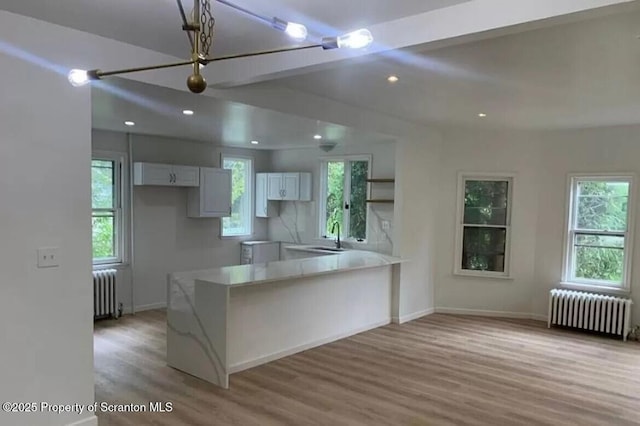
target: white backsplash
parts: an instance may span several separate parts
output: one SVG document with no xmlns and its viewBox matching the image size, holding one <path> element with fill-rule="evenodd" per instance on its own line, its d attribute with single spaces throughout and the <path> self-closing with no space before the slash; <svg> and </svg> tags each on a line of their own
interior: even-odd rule
<svg viewBox="0 0 640 426">
<path fill-rule="evenodd" d="M 323 239 L 318 235 L 317 206 L 316 202 L 281 202 L 279 217 L 269 219 L 269 239 L 274 240 L 302 244 L 316 244 Z M 385 254 L 391 254 L 393 250 L 394 210 L 393 204 L 377 204 L 373 203 L 369 205 L 368 228 L 368 238 L 366 243 L 356 243 L 344 242 L 345 247 L 373 251 Z M 330 245 L 330 239 L 326 241 Z"/>
</svg>

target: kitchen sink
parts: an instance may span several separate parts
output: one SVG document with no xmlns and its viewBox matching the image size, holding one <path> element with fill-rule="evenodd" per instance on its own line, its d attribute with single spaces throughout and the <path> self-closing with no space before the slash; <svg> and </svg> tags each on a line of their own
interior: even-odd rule
<svg viewBox="0 0 640 426">
<path fill-rule="evenodd" d="M 323 246 L 315 246 L 313 247 L 308 247 L 311 249 L 320 251 L 335 252 L 341 252 L 346 250 L 343 248 L 335 248 Z"/>
</svg>

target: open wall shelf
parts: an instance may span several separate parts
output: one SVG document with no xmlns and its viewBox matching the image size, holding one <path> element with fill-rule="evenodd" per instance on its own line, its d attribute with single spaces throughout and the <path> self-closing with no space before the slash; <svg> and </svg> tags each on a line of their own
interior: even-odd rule
<svg viewBox="0 0 640 426">
<path fill-rule="evenodd" d="M 370 199 L 365 200 L 368 203 L 385 203 L 389 204 L 394 203 L 394 199 L 377 199 L 371 198 L 372 190 L 371 185 L 369 188 L 369 193 Z M 381 183 L 395 183 L 395 179 L 387 178 L 373 178 L 369 179 L 367 179 L 368 184 Z"/>
</svg>

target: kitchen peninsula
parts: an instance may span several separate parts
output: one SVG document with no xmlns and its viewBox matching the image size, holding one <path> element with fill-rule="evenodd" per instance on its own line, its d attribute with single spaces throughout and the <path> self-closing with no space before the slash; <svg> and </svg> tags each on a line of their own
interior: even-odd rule
<svg viewBox="0 0 640 426">
<path fill-rule="evenodd" d="M 168 280 L 167 341 L 167 361 L 170 366 L 225 388 L 229 388 L 229 375 L 258 365 L 390 323 L 394 288 L 402 259 L 371 252 L 352 250 L 329 255 L 250 265 L 231 266 L 206 270 L 170 274 Z"/>
</svg>

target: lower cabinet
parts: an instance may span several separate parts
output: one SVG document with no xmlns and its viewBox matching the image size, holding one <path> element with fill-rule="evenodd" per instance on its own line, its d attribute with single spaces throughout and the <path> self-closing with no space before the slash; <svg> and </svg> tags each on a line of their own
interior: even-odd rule
<svg viewBox="0 0 640 426">
<path fill-rule="evenodd" d="M 231 170 L 212 168 L 200 168 L 200 175 L 199 179 L 200 185 L 198 188 L 189 188 L 187 213 L 188 217 L 195 218 L 227 217 L 231 216 L 232 177 Z"/>
</svg>

